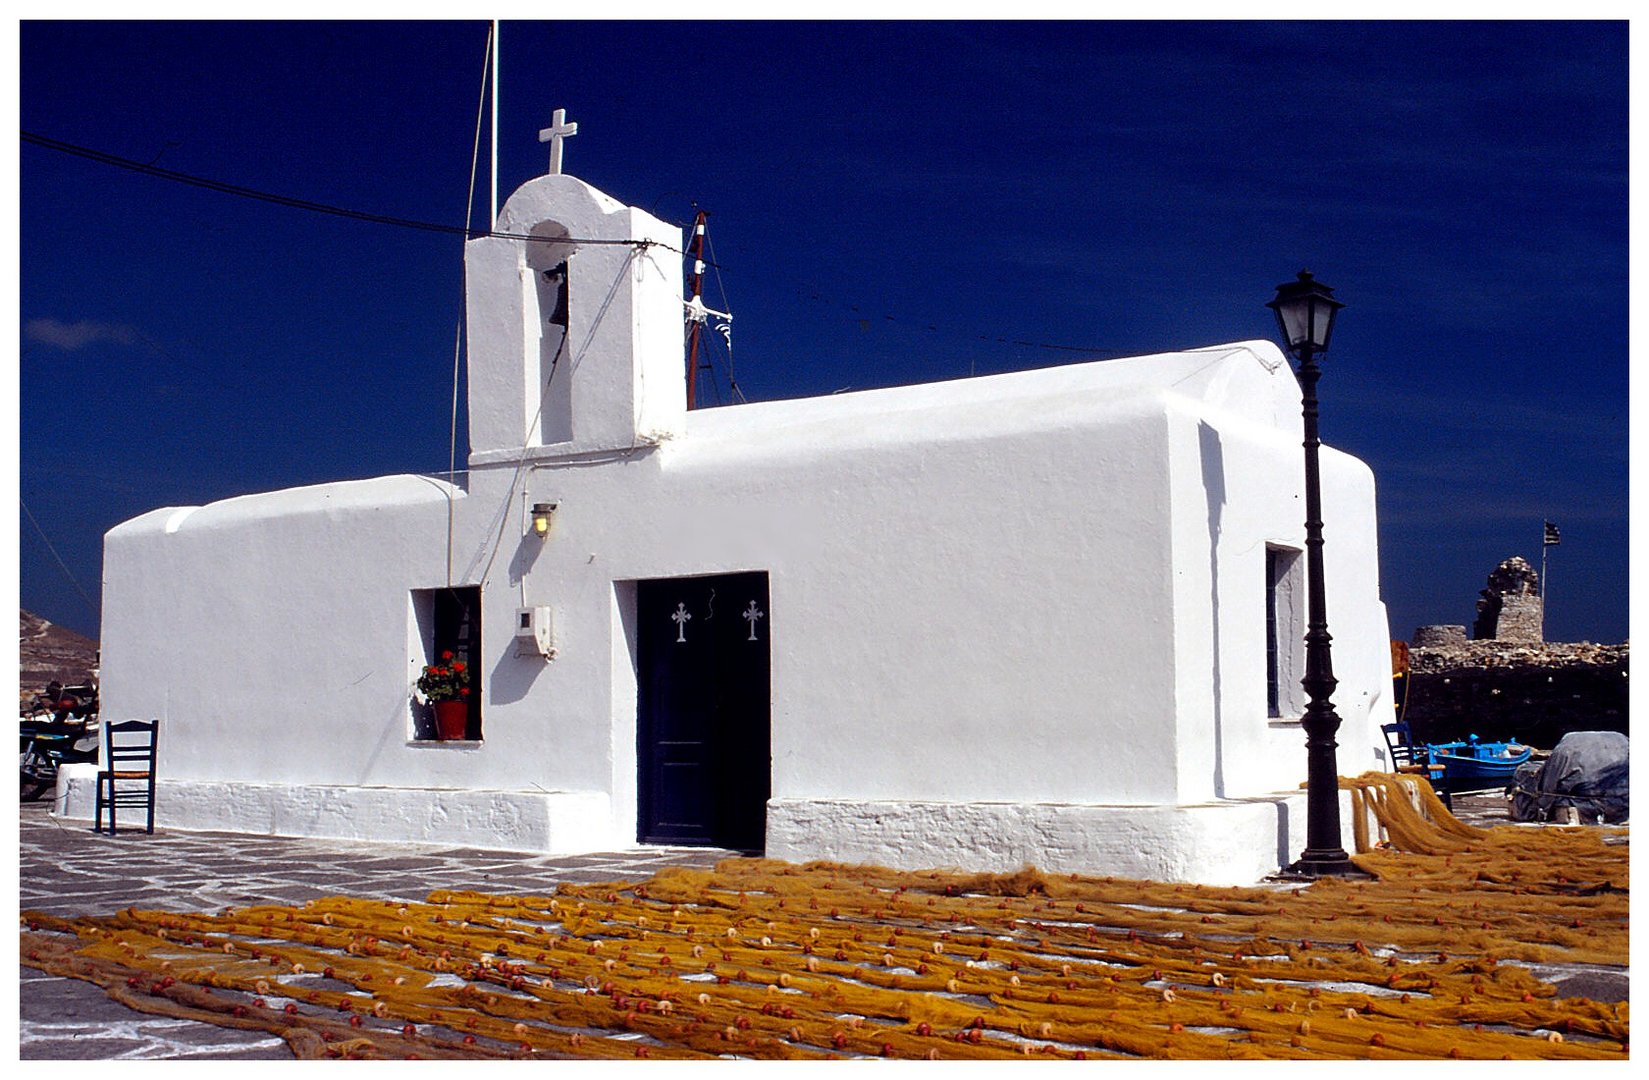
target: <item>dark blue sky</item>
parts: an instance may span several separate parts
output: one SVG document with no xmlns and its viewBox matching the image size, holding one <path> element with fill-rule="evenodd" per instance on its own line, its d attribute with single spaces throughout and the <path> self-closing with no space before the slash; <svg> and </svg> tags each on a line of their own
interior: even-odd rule
<svg viewBox="0 0 1649 1080">
<path fill-rule="evenodd" d="M 1550 551 L 1549 639 L 1618 641 L 1627 638 L 1627 33 L 1625 23 L 1126 23 L 718 24 L 506 22 L 503 27 L 500 198 L 545 167 L 537 132 L 559 106 L 581 127 L 566 149 L 566 170 L 622 200 L 681 223 L 703 206 L 735 325 L 736 379 L 751 401 L 1074 362 L 1086 355 L 1154 352 L 1273 335 L 1272 288 L 1307 265 L 1346 302 L 1322 382 L 1324 439 L 1367 460 L 1379 483 L 1382 587 L 1397 638 L 1428 622 L 1468 623 L 1489 570 L 1514 553 L 1540 564 L 1542 519 L 1558 523 L 1564 543 Z M 298 211 L 142 175 L 25 143 L 20 152 L 20 494 L 93 604 L 70 583 L 26 515 L 20 513 L 20 603 L 54 621 L 95 635 L 102 532 L 143 510 L 307 483 L 447 467 L 453 337 L 461 299 L 461 238 Z M 398 218 L 462 224 L 487 23 L 24 23 L 20 29 L 22 130 L 222 182 Z M 484 148 L 475 224 L 487 205 Z"/>
</svg>

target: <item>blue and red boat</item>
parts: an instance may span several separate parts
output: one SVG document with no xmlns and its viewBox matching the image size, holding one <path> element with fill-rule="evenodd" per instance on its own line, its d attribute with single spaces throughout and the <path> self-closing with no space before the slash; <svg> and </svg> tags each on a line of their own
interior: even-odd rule
<svg viewBox="0 0 1649 1080">
<path fill-rule="evenodd" d="M 1518 766 L 1527 761 L 1533 752 L 1531 747 L 1513 742 L 1483 742 L 1475 735 L 1468 735 L 1469 740 L 1423 745 L 1428 765 L 1443 769 L 1442 776 L 1449 781 L 1480 780 L 1487 782 L 1503 781 L 1510 784 Z"/>
</svg>

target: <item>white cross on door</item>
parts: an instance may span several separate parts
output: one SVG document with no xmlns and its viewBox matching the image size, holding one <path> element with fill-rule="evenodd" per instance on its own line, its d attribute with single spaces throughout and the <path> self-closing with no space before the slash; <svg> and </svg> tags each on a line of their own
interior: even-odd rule
<svg viewBox="0 0 1649 1080">
<path fill-rule="evenodd" d="M 672 621 L 676 623 L 678 631 L 677 643 L 685 643 L 684 631 L 686 622 L 692 618 L 691 614 L 686 611 L 684 603 L 678 603 L 677 610 L 670 617 Z"/>
<path fill-rule="evenodd" d="M 749 634 L 748 641 L 757 641 L 756 630 L 756 621 L 764 617 L 764 614 L 753 599 L 746 610 L 742 613 L 742 617 L 749 622 Z"/>
</svg>

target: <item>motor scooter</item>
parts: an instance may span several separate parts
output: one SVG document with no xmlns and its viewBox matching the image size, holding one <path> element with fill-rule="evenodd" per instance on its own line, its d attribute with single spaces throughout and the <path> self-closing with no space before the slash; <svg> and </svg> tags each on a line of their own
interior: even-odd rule
<svg viewBox="0 0 1649 1080">
<path fill-rule="evenodd" d="M 96 685 L 65 686 L 55 680 L 20 710 L 20 757 L 21 801 L 34 801 L 54 788 L 59 767 L 68 763 L 96 763 L 99 757 L 98 698 Z"/>
</svg>

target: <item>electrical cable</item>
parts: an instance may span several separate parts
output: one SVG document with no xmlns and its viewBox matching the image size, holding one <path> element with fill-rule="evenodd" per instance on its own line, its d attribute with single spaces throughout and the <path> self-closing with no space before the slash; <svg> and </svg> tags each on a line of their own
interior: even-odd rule
<svg viewBox="0 0 1649 1080">
<path fill-rule="evenodd" d="M 461 273 L 459 315 L 455 328 L 452 375 L 451 416 L 449 432 L 449 467 L 447 479 L 449 487 L 453 484 L 456 470 L 456 435 L 460 378 L 460 362 L 464 326 L 465 308 L 463 293 L 465 284 Z M 481 85 L 481 97 L 478 108 L 466 205 L 465 223 L 472 221 L 482 123 L 485 113 L 495 25 L 490 25 L 484 58 Z M 450 489 L 447 494 L 447 539 L 446 560 L 447 588 L 452 588 L 452 559 L 455 541 L 455 514 Z"/>
<path fill-rule="evenodd" d="M 730 343 L 718 333 L 712 333 L 706 336 L 714 343 L 712 347 L 721 350 L 726 356 L 726 377 L 729 387 L 729 396 L 728 404 L 747 403 L 734 377 L 732 356 Z M 714 375 L 718 373 L 715 355 L 708 349 L 704 368 Z M 711 385 L 717 397 L 718 405 L 721 401 L 719 387 L 712 377 Z"/>
<path fill-rule="evenodd" d="M 531 432 L 538 424 L 561 360 L 566 352 L 566 339 L 564 335 L 552 360 L 550 372 L 539 395 L 539 403 L 523 437 L 522 453 L 517 461 L 501 511 L 499 530 L 491 551 L 478 579 L 481 584 L 485 584 L 497 554 L 502 545 L 508 523 L 508 515 L 526 461 L 532 449 Z"/>
<path fill-rule="evenodd" d="M 472 239 L 487 237 L 526 241 L 549 242 L 579 246 L 626 246 L 638 248 L 660 247 L 685 256 L 685 251 L 652 239 L 632 240 L 585 238 L 544 237 L 472 228 L 468 226 L 454 226 L 377 214 L 267 192 L 158 167 L 23 130 L 20 137 L 27 143 L 151 176 L 259 201 L 377 224 L 462 236 Z"/>
<path fill-rule="evenodd" d="M 578 245 L 625 245 L 639 247 L 658 246 L 685 257 L 687 251 L 653 240 L 611 240 L 584 238 L 552 238 L 445 225 L 365 212 L 261 191 L 163 168 L 73 144 L 24 130 L 21 134 L 23 141 L 45 148 L 156 177 L 251 199 L 378 224 L 465 236 L 469 238 L 487 237 Z M 1134 354 L 1137 350 L 1043 342 L 979 334 L 977 340 L 990 343 L 1065 352 L 1107 354 L 1107 358 Z M 807 282 L 799 282 L 811 299 L 844 307 L 858 315 L 860 307 L 825 300 L 823 295 L 829 291 Z M 713 245 L 705 264 L 716 270 L 725 303 L 726 293 L 720 275 L 721 265 L 714 260 Z M 881 321 L 900 323 L 893 315 L 884 314 Z M 936 324 L 925 324 L 925 330 L 941 332 Z"/>
<path fill-rule="evenodd" d="M 657 246 L 686 257 L 686 250 L 652 240 L 616 240 L 585 238 L 553 238 L 472 228 L 467 225 L 460 227 L 377 214 L 257 190 L 163 168 L 59 140 L 25 130 L 20 134 L 23 142 L 159 178 L 269 203 L 372 223 L 476 238 L 485 237 L 591 246 L 609 245 L 642 248 Z M 1075 345 L 978 334 L 976 340 L 993 344 L 1081 354 L 1106 359 L 1138 354 L 1139 349 L 1120 349 L 1110 346 Z M 798 299 L 807 298 L 847 310 L 867 323 L 859 306 L 826 299 L 830 291 L 808 282 L 799 282 Z M 725 303 L 726 292 L 712 248 L 705 264 L 716 270 Z M 879 321 L 910 326 L 918 324 L 884 313 Z M 929 332 L 941 333 L 938 324 L 921 324 Z"/>
<path fill-rule="evenodd" d="M 550 370 L 539 393 L 538 405 L 522 436 L 522 446 L 500 513 L 498 532 L 478 579 L 479 584 L 484 585 L 503 542 L 508 523 L 507 516 L 527 460 L 537 448 L 532 442 L 532 433 L 539 423 L 561 362 L 568 355 L 568 339 L 564 333 L 551 362 Z M 597 308 L 591 323 L 592 338 L 605 320 L 621 284 L 631 272 L 631 264 L 637 259 L 637 250 L 632 250 L 614 280 L 601 304 Z M 587 340 L 578 353 L 570 357 L 571 369 L 576 371 L 590 345 Z M 657 445 L 656 440 L 645 440 L 641 443 L 632 443 L 632 450 L 641 445 Z M 523 504 L 527 493 L 522 491 Z"/>
<path fill-rule="evenodd" d="M 94 618 L 100 618 L 100 614 L 96 605 L 72 573 L 23 499 L 19 496 L 20 505 L 24 513 L 65 575 L 87 605 Z"/>
<path fill-rule="evenodd" d="M 744 403 L 746 400 L 736 381 L 733 363 L 733 356 L 731 342 L 731 327 L 729 322 L 720 327 L 725 334 L 724 341 L 727 357 L 727 375 L 732 403 Z M 723 310 L 731 312 L 731 306 L 719 264 L 715 260 L 713 240 L 707 229 L 705 238 L 710 258 L 709 265 L 715 269 L 717 284 L 721 294 L 721 305 Z"/>
</svg>

